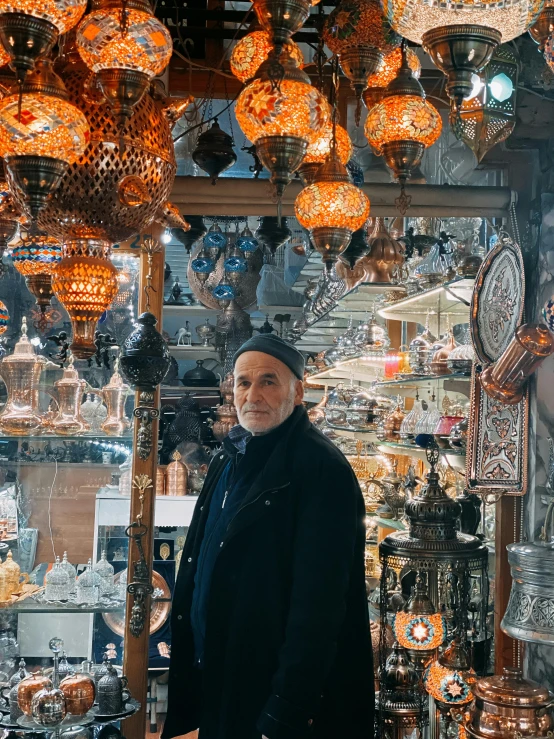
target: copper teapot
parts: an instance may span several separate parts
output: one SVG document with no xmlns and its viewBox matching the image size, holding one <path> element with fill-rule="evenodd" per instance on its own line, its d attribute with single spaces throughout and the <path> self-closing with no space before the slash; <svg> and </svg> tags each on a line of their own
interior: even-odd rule
<svg viewBox="0 0 554 739">
<path fill-rule="evenodd" d="M 78 371 L 73 367 L 74 359 L 71 354 L 68 367 L 64 368 L 62 378 L 54 383 L 58 398 L 58 414 L 51 422 L 51 429 L 56 435 L 69 436 L 84 433 L 90 429 L 90 424 L 81 416 L 81 404 L 83 395 L 88 387 L 88 383 L 79 377 Z"/>
<path fill-rule="evenodd" d="M 131 386 L 124 383 L 119 371 L 119 360 L 116 360 L 114 372 L 109 382 L 102 390 L 101 395 L 106 405 L 108 411 L 108 415 L 106 419 L 101 425 L 101 429 L 109 436 L 120 436 L 129 430 L 131 424 L 125 413 L 125 402 Z"/>
</svg>

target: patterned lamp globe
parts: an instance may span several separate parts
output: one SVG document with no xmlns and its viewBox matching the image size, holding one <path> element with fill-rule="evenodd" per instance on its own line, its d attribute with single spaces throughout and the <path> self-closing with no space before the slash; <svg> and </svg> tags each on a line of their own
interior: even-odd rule
<svg viewBox="0 0 554 739">
<path fill-rule="evenodd" d="M 426 670 L 423 679 L 425 689 L 429 695 L 433 697 L 440 711 L 447 714 L 452 707 L 468 705 L 474 698 L 472 687 L 478 679 L 475 671 L 471 668 L 467 652 L 460 639 L 455 637 L 439 658 L 431 663 Z"/>
<path fill-rule="evenodd" d="M 115 117 L 119 119 L 120 127 L 124 128 L 132 115 L 134 107 L 141 99 L 148 88 L 151 79 L 162 72 L 168 64 L 172 54 L 172 41 L 168 29 L 153 15 L 149 0 L 94 0 L 92 12 L 85 17 L 77 29 L 77 47 L 81 57 L 89 69 L 96 73 L 98 82 Z"/>
<path fill-rule="evenodd" d="M 226 283 L 219 283 L 213 290 L 213 296 L 220 304 L 225 305 L 236 298 L 236 291 L 234 287 L 230 284 Z"/>
<path fill-rule="evenodd" d="M 45 58 L 52 50 L 60 34 L 65 34 L 77 24 L 86 10 L 87 0 L 0 0 L 0 42 L 3 48 L 3 53 L 7 55 L 16 74 L 18 82 L 22 82 L 28 72 L 34 68 L 38 59 Z"/>
<path fill-rule="evenodd" d="M 301 225 L 308 229 L 315 247 L 321 255 L 328 271 L 348 246 L 353 232 L 361 228 L 369 216 L 370 204 L 369 200 L 363 191 L 351 183 L 346 169 L 333 149 L 328 160 L 320 168 L 313 183 L 302 190 L 297 197 L 295 203 L 295 214 Z"/>
<path fill-rule="evenodd" d="M 435 143 L 442 131 L 442 120 L 436 108 L 427 101 L 421 83 L 414 77 L 407 60 L 405 44 L 402 51 L 402 63 L 397 76 L 387 87 L 383 100 L 369 110 L 365 125 L 366 138 L 377 154 L 383 154 L 387 166 L 392 170 L 402 189 L 399 206 L 406 210 L 406 198 L 403 191 L 406 182 L 413 170 L 420 164 L 425 149 Z"/>
<path fill-rule="evenodd" d="M 435 656 L 438 649 L 442 644 L 445 638 L 446 626 L 444 618 L 436 609 L 427 595 L 425 584 L 422 576 L 418 574 L 411 596 L 404 609 L 396 614 L 393 623 L 393 631 L 396 639 L 402 647 L 406 649 L 415 668 L 421 673 L 428 662 Z"/>
<path fill-rule="evenodd" d="M 399 72 L 402 62 L 402 49 L 397 47 L 385 55 L 377 71 L 369 77 L 367 87 L 363 94 L 363 100 L 368 110 L 383 98 L 387 86 L 392 82 Z M 411 47 L 407 47 L 406 52 L 408 64 L 415 78 L 419 79 L 421 72 L 421 63 L 417 54 Z"/>
<path fill-rule="evenodd" d="M 554 0 L 546 0 L 543 8 L 536 20 L 529 28 L 529 33 L 532 38 L 539 46 L 539 51 L 544 51 L 545 43 L 550 37 L 554 30 Z"/>
<path fill-rule="evenodd" d="M 235 77 L 244 83 L 253 79 L 262 63 L 267 60 L 274 48 L 269 32 L 262 30 L 257 30 L 248 34 L 238 41 L 234 47 L 230 59 L 230 68 Z M 294 59 L 301 68 L 304 63 L 304 57 L 298 45 L 292 41 L 287 41 L 284 45 L 284 51 Z"/>
<path fill-rule="evenodd" d="M 59 185 L 69 165 L 75 162 L 84 151 L 89 139 L 89 127 L 86 118 L 76 106 L 70 102 L 62 80 L 53 70 L 51 60 L 41 60 L 34 71 L 28 75 L 21 87 L 21 102 L 18 93 L 8 95 L 0 102 L 0 155 L 5 159 L 9 176 L 23 197 L 25 206 L 31 217 L 35 219 L 49 197 Z"/>
<path fill-rule="evenodd" d="M 56 239 L 42 234 L 22 238 L 12 249 L 12 261 L 15 267 L 25 278 L 29 290 L 35 297 L 42 314 L 47 310 L 53 295 L 52 280 L 52 273 L 55 266 L 61 259 L 62 251 L 62 244 Z"/>
<path fill-rule="evenodd" d="M 407 3 L 403 0 L 384 0 L 384 11 L 394 29 L 407 39 L 423 46 L 424 50 L 430 55 L 434 63 L 447 77 L 447 92 L 458 108 L 471 91 L 472 85 L 471 77 L 485 68 L 497 46 L 501 43 L 506 43 L 521 35 L 533 24 L 543 7 L 545 0 L 516 0 L 512 2 L 476 3 L 471 0 L 462 0 L 456 3 L 438 3 L 423 0 Z"/>
<path fill-rule="evenodd" d="M 215 261 L 210 257 L 208 255 L 206 249 L 201 249 L 198 253 L 195 259 L 191 260 L 191 268 L 201 282 L 205 282 L 208 278 L 215 268 Z"/>
<path fill-rule="evenodd" d="M 0 300 L 0 335 L 6 332 L 10 317 L 6 305 Z"/>
<path fill-rule="evenodd" d="M 298 66 L 293 57 L 281 55 L 283 77 L 277 87 L 269 76 L 271 60 L 262 65 L 255 80 L 242 91 L 237 101 L 235 111 L 238 123 L 245 136 L 256 145 L 257 153 L 266 169 L 271 173 L 271 180 L 277 197 L 281 197 L 293 174 L 301 164 L 309 143 L 329 122 L 330 113 L 328 101 L 310 82 L 309 77 Z"/>
<path fill-rule="evenodd" d="M 217 223 L 213 223 L 209 230 L 203 238 L 203 245 L 206 255 L 215 263 L 219 257 L 221 251 L 225 249 L 228 243 L 228 238 Z"/>
<path fill-rule="evenodd" d="M 328 17 L 323 34 L 323 39 L 331 51 L 338 56 L 342 71 L 349 80 L 358 98 L 358 107 L 356 113 L 356 125 L 359 125 L 361 95 L 367 86 L 369 77 L 377 72 L 384 59 L 384 55 L 400 44 L 401 39 L 393 30 L 383 15 L 382 6 L 377 0 L 343 0 Z"/>
<path fill-rule="evenodd" d="M 330 121 L 329 123 L 317 136 L 313 137 L 308 146 L 307 151 L 299 170 L 300 177 L 304 185 L 309 185 L 314 181 L 316 174 L 320 167 L 328 158 L 330 154 L 333 140 L 333 127 Z M 346 166 L 352 155 L 353 146 L 349 135 L 346 129 L 340 125 L 336 125 L 335 138 L 335 146 L 337 155 L 342 164 Z"/>
<path fill-rule="evenodd" d="M 244 254 L 246 258 L 257 250 L 260 244 L 248 226 L 246 226 L 236 241 L 236 245 L 240 251 Z"/>
</svg>

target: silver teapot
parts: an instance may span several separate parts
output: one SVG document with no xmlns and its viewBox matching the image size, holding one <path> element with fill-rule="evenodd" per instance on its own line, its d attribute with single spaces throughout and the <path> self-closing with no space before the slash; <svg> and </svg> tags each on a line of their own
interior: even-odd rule
<svg viewBox="0 0 554 739">
<path fill-rule="evenodd" d="M 554 538 L 551 527 L 554 510 L 554 500 L 548 506 L 544 524 L 538 542 L 511 544 L 507 546 L 508 556 L 512 577 L 512 586 L 509 602 L 501 623 L 501 629 L 512 638 L 525 641 L 550 645 L 554 645 L 554 558 Z"/>
</svg>

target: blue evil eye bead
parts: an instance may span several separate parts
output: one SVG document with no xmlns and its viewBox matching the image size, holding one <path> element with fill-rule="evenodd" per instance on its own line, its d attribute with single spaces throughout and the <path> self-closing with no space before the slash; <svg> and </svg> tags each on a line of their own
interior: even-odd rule
<svg viewBox="0 0 554 739">
<path fill-rule="evenodd" d="M 198 257 L 191 261 L 191 268 L 195 273 L 206 274 L 212 273 L 215 267 L 213 260 L 205 257 Z"/>
<path fill-rule="evenodd" d="M 542 312 L 542 316 L 546 324 L 550 331 L 554 333 L 554 297 L 545 303 Z"/>
<path fill-rule="evenodd" d="M 248 266 L 245 258 L 241 257 L 237 257 L 233 256 L 225 259 L 224 264 L 224 270 L 227 272 L 239 273 L 243 273 L 247 271 Z"/>
<path fill-rule="evenodd" d="M 255 251 L 258 247 L 258 242 L 248 227 L 246 227 L 236 241 L 236 245 L 242 252 L 247 253 L 251 253 Z"/>
<path fill-rule="evenodd" d="M 225 248 L 228 242 L 228 238 L 221 230 L 218 224 L 213 224 L 203 239 L 204 246 L 208 248 L 217 248 L 221 249 Z"/>
<path fill-rule="evenodd" d="M 231 300 L 235 298 L 235 291 L 231 285 L 224 284 L 220 284 L 214 288 L 213 292 L 213 296 L 218 300 Z"/>
</svg>

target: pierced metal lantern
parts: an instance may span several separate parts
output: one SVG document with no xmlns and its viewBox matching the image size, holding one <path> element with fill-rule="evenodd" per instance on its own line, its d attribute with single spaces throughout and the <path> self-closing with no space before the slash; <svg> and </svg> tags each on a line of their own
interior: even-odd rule
<svg viewBox="0 0 554 739">
<path fill-rule="evenodd" d="M 124 341 L 121 349 L 119 369 L 125 380 L 137 390 L 152 391 L 164 378 L 170 366 L 170 355 L 168 346 L 156 327 L 157 320 L 151 312 L 145 312 L 138 317 L 135 328 Z"/>
<path fill-rule="evenodd" d="M 220 174 L 234 165 L 237 158 L 233 148 L 233 140 L 231 136 L 220 128 L 217 117 L 210 128 L 202 133 L 198 138 L 197 144 L 192 154 L 192 158 L 199 167 L 211 177 L 212 185 L 215 185 Z"/>
<path fill-rule="evenodd" d="M 474 95 L 463 101 L 459 113 L 452 107 L 450 117 L 450 123 L 457 136 L 472 150 L 480 162 L 489 150 L 509 137 L 515 127 L 516 119 L 515 110 L 518 79 L 518 57 L 512 44 L 504 44 L 496 50 L 486 68 L 474 82 Z"/>
<path fill-rule="evenodd" d="M 439 475 L 436 468 L 439 458 L 438 448 L 433 444 L 426 452 L 430 469 L 420 493 L 404 504 L 410 529 L 391 533 L 379 543 L 380 560 L 382 568 L 380 602 L 381 618 L 384 623 L 390 622 L 392 613 L 404 604 L 401 581 L 409 576 L 421 577 L 426 572 L 427 584 L 427 595 L 434 606 L 435 612 L 444 616 L 447 633 L 457 633 L 464 641 L 470 636 L 475 641 L 487 644 L 488 582 L 487 566 L 488 560 L 488 549 L 477 537 L 460 533 L 457 528 L 461 505 L 448 496 L 439 481 Z M 397 585 L 391 590 L 390 577 Z"/>
</svg>

